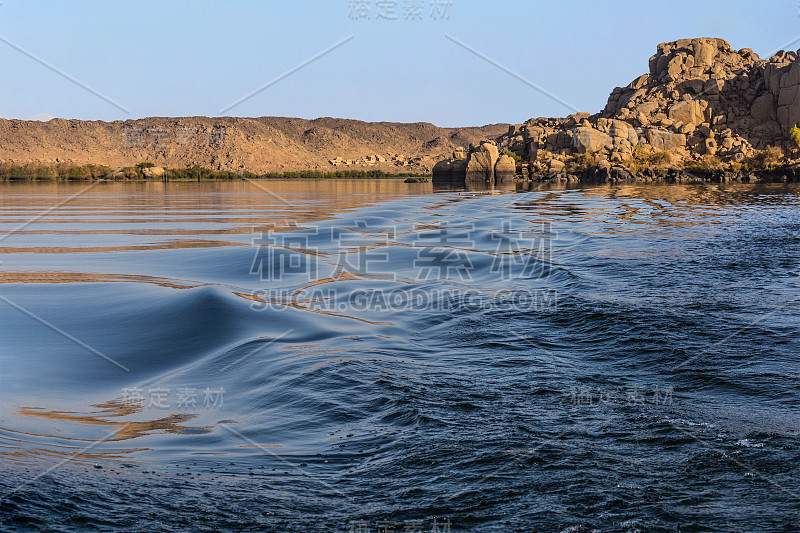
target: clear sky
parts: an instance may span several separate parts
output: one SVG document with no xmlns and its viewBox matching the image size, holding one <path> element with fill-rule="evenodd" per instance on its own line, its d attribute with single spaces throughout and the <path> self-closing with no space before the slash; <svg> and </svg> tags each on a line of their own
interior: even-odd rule
<svg viewBox="0 0 800 533">
<path fill-rule="evenodd" d="M 590 112 L 600 111 L 613 87 L 626 84 L 648 70 L 648 60 L 660 42 L 690 37 L 710 36 L 726 38 L 734 48 L 751 48 L 764 58 L 781 47 L 800 49 L 800 5 L 797 0 L 675 0 L 668 2 L 576 0 L 481 1 L 473 0 L 259 0 L 135 0 L 4 0 L 0 1 L 0 60 L 5 72 L 0 83 L 0 116 L 7 118 L 54 117 L 111 120 L 156 116 L 291 116 L 307 118 L 330 116 L 375 121 L 431 122 L 441 126 L 481 125 L 498 122 L 521 122 L 535 116 L 563 116 L 572 112 L 565 104 Z M 225 113 L 226 107 L 293 70 L 295 71 Z M 488 61 L 493 61 L 558 98 L 551 98 Z M 80 86 L 30 56 L 34 56 L 89 89 Z"/>
</svg>

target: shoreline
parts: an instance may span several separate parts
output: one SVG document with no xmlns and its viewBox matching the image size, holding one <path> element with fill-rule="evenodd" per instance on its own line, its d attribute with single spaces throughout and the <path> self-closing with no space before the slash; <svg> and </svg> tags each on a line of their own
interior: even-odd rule
<svg viewBox="0 0 800 533">
<path fill-rule="evenodd" d="M 130 179 L 108 178 L 53 179 L 37 178 L 5 179 L 0 176 L 0 184 L 55 184 L 101 182 L 106 183 L 230 183 L 240 181 L 279 182 L 394 181 L 402 181 L 409 184 L 432 184 L 436 187 L 447 188 L 451 187 L 481 190 L 486 189 L 507 189 L 514 188 L 521 190 L 528 186 L 551 185 L 615 185 L 634 184 L 638 185 L 723 184 L 793 184 L 800 183 L 800 168 L 792 168 L 736 174 L 726 170 L 715 171 L 710 173 L 694 173 L 681 169 L 667 169 L 661 173 L 657 169 L 652 172 L 632 173 L 627 170 L 606 172 L 605 169 L 593 169 L 575 173 L 544 174 L 523 179 L 517 179 L 509 183 L 492 185 L 482 182 L 433 182 L 430 175 L 426 176 L 340 177 L 309 178 L 289 177 L 252 177 L 189 179 L 135 178 Z"/>
<path fill-rule="evenodd" d="M 215 178 L 198 180 L 190 179 L 167 179 L 169 180 L 147 178 L 125 179 L 101 178 L 73 179 L 45 179 L 37 178 L 15 179 L 4 179 L 0 178 L 0 183 L 70 183 L 93 182 L 126 183 L 218 183 L 241 181 L 271 181 L 290 182 L 295 181 L 302 182 L 325 181 L 344 181 L 353 180 L 366 181 L 373 180 L 388 181 L 392 180 L 403 181 L 407 183 L 429 183 L 432 176 L 423 176 L 421 181 L 416 180 L 417 177 L 411 178 L 415 181 L 408 181 L 410 178 L 398 177 L 372 177 L 358 178 L 348 177 L 326 178 L 245 178 L 229 179 Z"/>
<path fill-rule="evenodd" d="M 85 181 L 150 182 L 180 182 L 258 180 L 297 181 L 363 179 L 402 179 L 412 182 L 431 179 L 432 175 L 416 173 L 391 173 L 378 170 L 355 170 L 275 172 L 258 173 L 247 171 L 220 171 L 198 166 L 182 168 L 168 168 L 158 167 L 151 163 L 140 163 L 134 166 L 113 169 L 103 165 L 61 166 L 0 166 L 0 182 L 30 182 L 34 181 L 47 182 Z"/>
<path fill-rule="evenodd" d="M 530 175 L 527 179 L 517 179 L 514 183 L 574 183 L 597 184 L 620 183 L 749 183 L 800 183 L 800 164 L 787 164 L 765 169 L 754 169 L 747 171 L 737 171 L 727 167 L 712 169 L 669 167 L 649 167 L 642 170 L 633 170 L 624 166 L 614 167 L 593 166 L 584 169 L 569 171 L 543 173 Z"/>
</svg>

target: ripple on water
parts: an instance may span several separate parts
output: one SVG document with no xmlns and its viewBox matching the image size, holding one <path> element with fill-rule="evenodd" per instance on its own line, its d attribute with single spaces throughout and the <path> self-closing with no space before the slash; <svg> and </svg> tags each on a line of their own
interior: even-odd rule
<svg viewBox="0 0 800 533">
<path fill-rule="evenodd" d="M 273 185 L 294 207 L 243 183 L 156 187 L 106 183 L 4 240 L 0 290 L 1 359 L 0 448 L 4 530 L 182 530 L 341 531 L 356 524 L 434 527 L 434 520 L 451 520 L 453 531 L 786 530 L 796 525 L 797 401 L 799 212 L 797 186 L 626 186 L 533 191 L 521 194 L 431 193 L 425 185 L 348 183 Z M 3 185 L 1 225 L 15 228 L 69 192 L 55 187 Z M 460 259 L 468 268 L 423 273 L 425 253 Z M 316 271 L 287 268 L 279 278 L 268 274 L 287 266 L 284 250 Z M 453 238 L 441 245 L 443 227 Z M 520 294 L 540 295 L 522 303 Z"/>
</svg>

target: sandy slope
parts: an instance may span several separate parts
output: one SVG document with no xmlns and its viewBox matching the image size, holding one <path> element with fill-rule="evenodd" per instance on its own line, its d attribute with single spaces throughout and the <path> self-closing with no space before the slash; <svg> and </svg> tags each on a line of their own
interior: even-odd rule
<svg viewBox="0 0 800 533">
<path fill-rule="evenodd" d="M 45 165 L 62 162 L 77 164 L 104 164 L 115 168 L 149 161 L 160 166 L 182 168 L 196 165 L 214 169 L 260 172 L 305 170 L 376 169 L 392 172 L 429 172 L 437 160 L 449 155 L 455 146 L 462 146 L 505 133 L 509 125 L 499 124 L 473 128 L 440 128 L 428 123 L 370 123 L 352 120 L 328 118 L 312 120 L 279 117 L 233 118 L 186 117 L 182 118 L 154 118 L 110 122 L 55 119 L 45 122 L 0 119 L 0 161 L 12 161 L 17 164 L 38 163 Z M 335 166 L 328 161 L 338 158 L 356 163 Z M 386 158 L 378 163 L 363 161 L 367 156 Z"/>
</svg>

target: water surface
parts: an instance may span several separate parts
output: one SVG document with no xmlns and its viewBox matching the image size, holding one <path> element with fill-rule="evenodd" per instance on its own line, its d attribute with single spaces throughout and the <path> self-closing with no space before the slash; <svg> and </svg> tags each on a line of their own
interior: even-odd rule
<svg viewBox="0 0 800 533">
<path fill-rule="evenodd" d="M 0 184 L 0 485 L 2 530 L 329 531 L 504 531 L 797 531 L 800 527 L 798 384 L 800 189 L 797 185 L 720 185 L 622 186 L 531 191 L 433 192 L 431 185 L 388 180 L 321 182 Z"/>
</svg>

